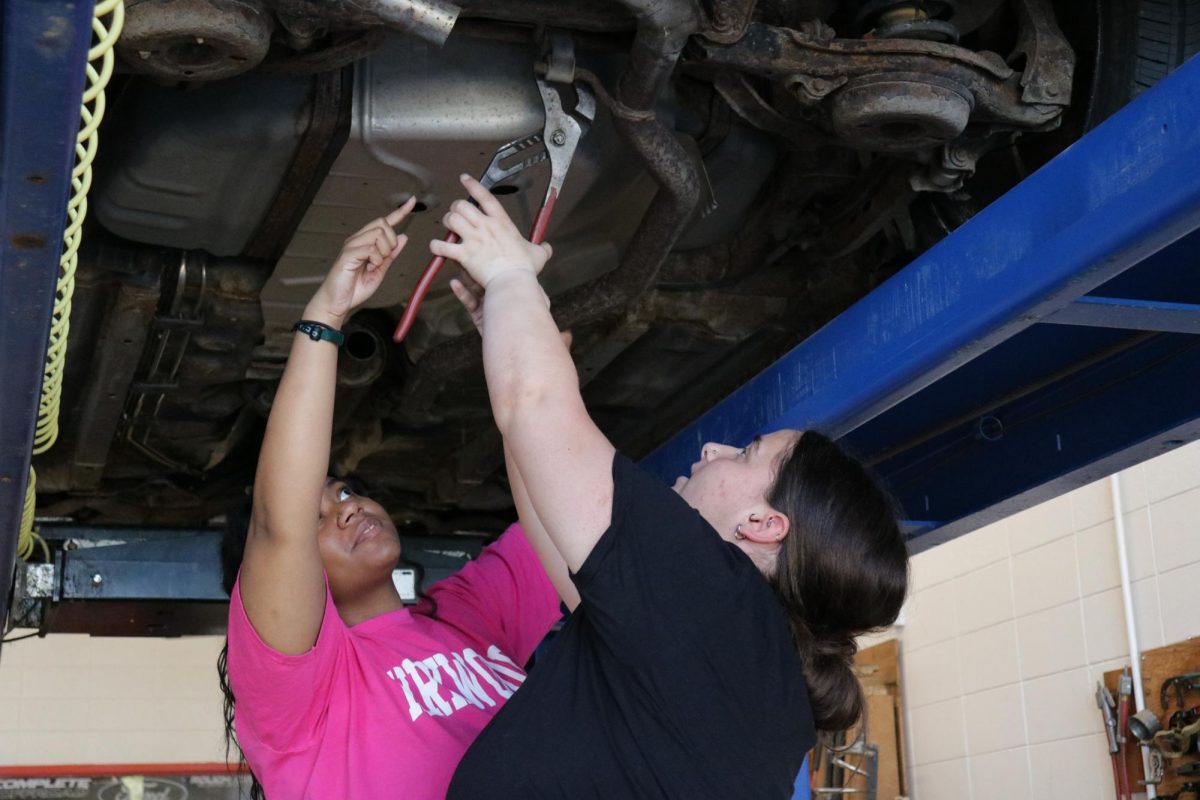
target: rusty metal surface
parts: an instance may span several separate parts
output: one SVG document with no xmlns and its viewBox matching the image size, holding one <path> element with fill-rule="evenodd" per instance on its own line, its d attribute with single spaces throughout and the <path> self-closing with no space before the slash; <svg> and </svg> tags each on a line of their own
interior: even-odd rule
<svg viewBox="0 0 1200 800">
<path fill-rule="evenodd" d="M 850 146 L 879 151 L 916 150 L 954 140 L 965 130 L 973 108 L 973 98 L 970 93 L 950 81 L 936 82 L 926 76 L 898 73 L 865 75 L 852 80 L 830 98 L 830 120 L 834 133 Z"/>
<path fill-rule="evenodd" d="M 611 0 L 524 0 L 467 0 L 461 4 L 460 19 L 483 19 L 507 22 L 553 21 L 555 28 L 589 32 L 608 32 L 633 31 L 636 27 L 636 20 L 622 5 Z"/>
<path fill-rule="evenodd" d="M 448 38 L 458 16 L 459 7 L 444 0 L 128 0 L 125 27 L 117 46 L 124 69 L 173 80 L 204 81 L 226 78 L 252 70 L 265 60 L 277 28 L 293 52 L 289 56 L 274 59 L 273 70 L 306 73 L 340 68 L 372 51 L 381 40 L 368 29 L 386 28 L 408 32 L 440 46 Z"/>
<path fill-rule="evenodd" d="M 244 252 L 245 257 L 275 262 L 280 258 L 309 207 L 332 163 L 348 138 L 351 120 L 353 69 L 345 69 L 314 76 L 309 119 L 279 191 Z"/>
<path fill-rule="evenodd" d="M 694 0 L 617 0 L 634 15 L 639 23 L 630 55 L 630 63 L 620 80 L 617 97 L 624 106 L 636 110 L 650 109 L 662 93 L 673 72 L 685 43 L 701 26 L 702 18 Z"/>
<path fill-rule="evenodd" d="M 1014 4 L 1019 20 L 1019 36 L 1015 52 L 1026 55 L 1026 65 L 1021 78 L 1022 98 L 1026 103 L 1066 106 L 1070 104 L 1075 58 L 1074 53 L 1055 21 L 1053 11 L 1048 0 L 1016 0 Z"/>
<path fill-rule="evenodd" d="M 127 0 L 124 30 L 116 46 L 126 69 L 170 79 L 209 80 L 225 78 L 248 71 L 260 63 L 267 54 L 276 20 L 263 3 L 256 0 Z"/>
<path fill-rule="evenodd" d="M 368 56 L 384 43 L 388 32 L 383 29 L 374 28 L 364 30 L 331 34 L 327 43 L 277 58 L 269 56 L 260 67 L 261 71 L 275 73 L 304 75 L 338 70 Z"/>
<path fill-rule="evenodd" d="M 720 95 L 739 117 L 763 131 L 779 136 L 795 146 L 804 149 L 812 149 L 830 142 L 830 137 L 823 131 L 812 125 L 809 121 L 786 117 L 767 102 L 749 83 L 743 75 L 730 72 L 714 76 L 714 86 Z"/>
<path fill-rule="evenodd" d="M 598 422 L 619 448 L 636 456 L 858 297 L 929 242 L 925 205 L 965 197 L 984 181 L 964 185 L 980 158 L 1018 133 L 1055 125 L 1066 101 L 1048 91 L 1072 74 L 1042 0 L 1015 0 L 1001 19 L 998 0 L 962 3 L 952 21 L 976 50 L 908 38 L 880 39 L 881 32 L 914 33 L 921 20 L 900 0 L 861 30 L 848 3 L 824 0 L 466 0 L 452 38 L 442 47 L 390 32 L 374 10 L 383 0 L 257 0 L 273 20 L 272 48 L 255 71 L 311 75 L 316 93 L 305 107 L 308 79 L 297 80 L 295 110 L 280 122 L 250 105 L 228 125 L 307 129 L 289 169 L 279 166 L 251 223 L 249 243 L 226 250 L 261 268 L 277 261 L 273 277 L 304 302 L 328 260 L 308 234 L 332 235 L 355 219 L 394 207 L 407 189 L 388 169 L 455 176 L 490 150 L 475 129 L 489 135 L 505 118 L 487 109 L 530 109 L 518 90 L 498 104 L 494 77 L 505 73 L 519 90 L 532 81 L 539 55 L 533 36 L 542 25 L 568 30 L 579 56 L 575 78 L 590 83 L 605 108 L 587 142 L 589 159 L 569 179 L 586 201 L 558 209 L 570 226 L 554 232 L 555 268 L 547 273 L 556 321 L 575 332 L 573 351 L 587 402 L 598 409 Z M 256 291 L 252 274 L 232 283 L 184 286 L 204 301 L 163 311 L 148 332 L 148 357 L 130 387 L 135 399 L 98 491 L 72 495 L 71 458 L 47 466 L 42 514 L 90 512 L 111 520 L 195 524 L 218 512 L 227 487 L 249 480 L 257 439 L 287 352 L 252 343 L 282 341 L 271 285 Z M 469 527 L 490 531 L 510 512 L 500 439 L 490 419 L 478 338 L 451 296 L 404 349 L 341 359 L 335 413 L 331 469 L 364 477 L 400 523 L 433 532 Z M 369 53 L 358 65 L 357 104 L 380 110 L 380 86 L 396 95 L 387 116 L 358 117 L 343 148 L 350 93 L 339 68 Z M 419 195 L 427 210 L 407 231 L 415 244 L 429 237 L 441 189 Z M 98 290 L 88 331 L 97 329 L 121 282 L 110 278 Z M 398 300 L 385 297 L 369 312 L 394 323 Z M 388 159 L 348 160 L 360 139 Z M 536 180 L 503 200 L 521 226 L 520 202 Z M 311 192 L 323 180 L 340 182 L 336 197 Z M 131 74 L 130 87 L 169 85 Z M 312 273 L 288 270 L 297 257 L 310 263 Z M 83 368 L 74 391 L 97 379 Z M 711 200 L 720 206 L 706 217 L 695 209 Z M 1024 63 L 1005 59 L 1016 42 Z M 178 140 L 186 129 L 162 127 Z M 500 64 L 496 46 L 513 56 Z M 259 326 L 257 300 L 268 310 Z M 289 328 L 297 308 L 281 316 Z M 248 368 L 239 354 L 254 351 Z"/>
<path fill-rule="evenodd" d="M 449 35 L 460 12 L 459 6 L 444 0 L 269 0 L 285 27 L 295 35 L 326 29 L 343 30 L 375 26 L 382 26 L 411 33 L 436 45 L 441 45 Z"/>
<path fill-rule="evenodd" d="M 700 35 L 712 42 L 727 44 L 738 41 L 744 35 L 753 17 L 757 0 L 711 0 L 708 23 Z"/>
<path fill-rule="evenodd" d="M 262 316 L 257 297 L 268 274 L 262 263 L 233 259 L 208 259 L 201 253 L 178 253 L 176 263 L 168 262 L 164 278 L 164 300 L 152 323 L 142 361 L 128 395 L 121 428 L 124 443 L 142 456 L 185 476 L 199 476 L 232 448 L 230 437 L 247 433 L 247 423 L 237 423 L 246 406 L 243 381 L 254 344 L 261 336 Z"/>
<path fill-rule="evenodd" d="M 117 429 L 120 423 L 123 406 L 143 351 L 160 296 L 158 283 L 156 279 L 142 283 L 123 283 L 118 290 L 114 301 L 104 319 L 82 400 L 72 463 L 70 485 L 76 489 L 95 489 L 99 487 Z"/>
<path fill-rule="evenodd" d="M 1026 103 L 1018 75 L 995 53 L 973 51 L 944 43 L 894 39 L 873 41 L 829 39 L 819 26 L 809 31 L 795 31 L 754 23 L 740 42 L 725 46 L 702 44 L 702 59 L 692 68 L 702 75 L 720 69 L 732 69 L 795 85 L 800 99 L 820 103 L 857 79 L 873 79 L 890 73 L 917 77 L 909 81 L 960 89 L 972 98 L 972 119 L 1026 129 L 1038 129 L 1057 119 L 1063 113 L 1061 104 Z"/>
</svg>

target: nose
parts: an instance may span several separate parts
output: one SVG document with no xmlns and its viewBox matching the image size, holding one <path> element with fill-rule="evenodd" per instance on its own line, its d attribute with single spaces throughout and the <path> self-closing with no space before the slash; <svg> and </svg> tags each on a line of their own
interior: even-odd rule
<svg viewBox="0 0 1200 800">
<path fill-rule="evenodd" d="M 701 452 L 701 462 L 706 463 L 718 458 L 728 458 L 736 455 L 738 449 L 728 445 L 711 442 L 703 444 Z"/>
<path fill-rule="evenodd" d="M 337 510 L 337 514 L 339 526 L 344 528 L 348 526 L 352 519 L 361 509 L 357 496 L 352 495 L 348 499 L 339 503 Z"/>
</svg>

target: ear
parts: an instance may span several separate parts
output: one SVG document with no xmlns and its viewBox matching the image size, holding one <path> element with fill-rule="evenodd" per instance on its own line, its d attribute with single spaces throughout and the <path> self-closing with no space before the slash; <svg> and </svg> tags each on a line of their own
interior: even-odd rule
<svg viewBox="0 0 1200 800">
<path fill-rule="evenodd" d="M 774 509 L 768 508 L 764 514 L 750 514 L 747 522 L 743 522 L 739 527 L 740 533 L 748 540 L 756 543 L 769 545 L 781 543 L 790 531 L 790 521 L 786 515 Z"/>
</svg>

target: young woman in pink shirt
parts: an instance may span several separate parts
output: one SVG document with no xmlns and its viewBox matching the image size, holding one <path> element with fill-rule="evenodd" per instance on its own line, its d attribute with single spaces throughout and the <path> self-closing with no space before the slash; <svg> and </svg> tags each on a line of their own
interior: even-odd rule
<svg viewBox="0 0 1200 800">
<path fill-rule="evenodd" d="M 402 549 L 396 529 L 383 507 L 328 474 L 339 330 L 351 313 L 374 293 L 406 242 L 392 230 L 412 210 L 412 200 L 386 217 L 374 220 L 348 239 L 325 280 L 306 308 L 272 407 L 260 455 L 240 572 L 231 590 L 228 642 L 219 664 L 226 701 L 226 722 L 255 777 L 254 795 L 272 800 L 399 797 L 415 800 L 444 797 L 455 766 L 471 742 L 524 680 L 523 665 L 561 612 L 554 586 L 517 525 L 457 574 L 435 586 L 417 607 L 406 609 L 391 579 Z M 564 564 L 553 579 L 569 586 Z"/>
</svg>

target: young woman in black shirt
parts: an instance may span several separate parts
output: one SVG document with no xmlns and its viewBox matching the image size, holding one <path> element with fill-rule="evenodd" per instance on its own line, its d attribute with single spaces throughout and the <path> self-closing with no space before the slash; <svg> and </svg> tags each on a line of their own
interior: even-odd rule
<svg viewBox="0 0 1200 800">
<path fill-rule="evenodd" d="M 504 436 L 519 513 L 527 530 L 545 531 L 553 550 L 542 558 L 566 561 L 580 601 L 543 663 L 468 751 L 451 784 L 449 798 L 790 798 L 797 771 L 818 730 L 846 729 L 859 717 L 863 699 L 850 667 L 857 635 L 893 623 L 904 600 L 908 557 L 890 502 L 862 467 L 819 433 L 781 430 L 756 438 L 744 447 L 706 443 L 689 475 L 668 489 L 615 451 L 585 410 L 569 350 L 561 340 L 536 277 L 552 251 L 524 240 L 493 196 L 467 175 L 462 182 L 478 206 L 456 200 L 444 219 L 461 243 L 432 242 L 430 250 L 462 264 L 475 286 L 453 285 L 482 331 L 485 370 L 495 419 Z"/>
</svg>

